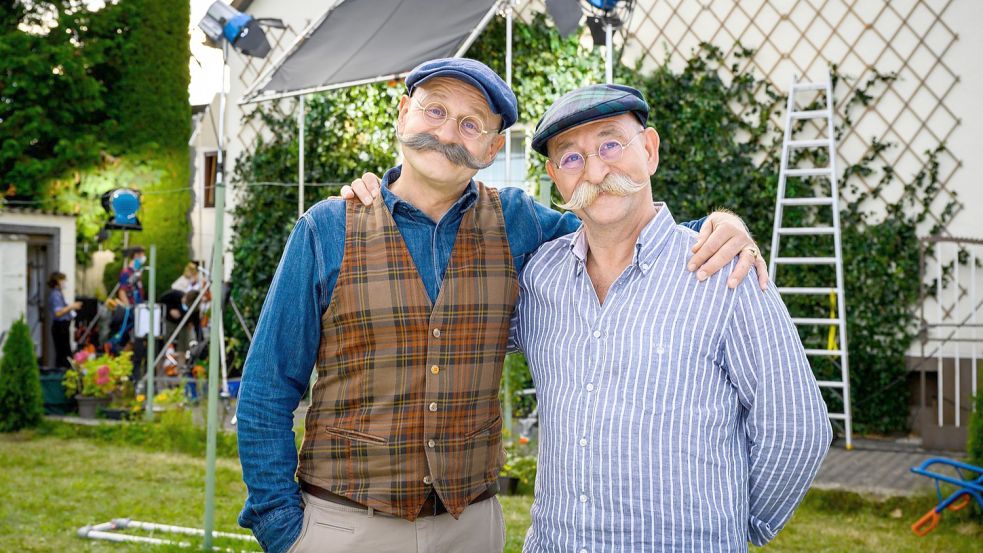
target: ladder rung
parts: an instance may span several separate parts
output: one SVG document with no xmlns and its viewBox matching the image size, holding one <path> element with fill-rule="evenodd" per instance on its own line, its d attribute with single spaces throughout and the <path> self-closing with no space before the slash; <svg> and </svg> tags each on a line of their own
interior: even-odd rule
<svg viewBox="0 0 983 553">
<path fill-rule="evenodd" d="M 820 264 L 836 264 L 836 257 L 778 257 L 773 261 L 777 264 L 792 264 L 797 265 Z"/>
<path fill-rule="evenodd" d="M 831 145 L 829 139 L 812 139 L 808 140 L 799 140 L 786 142 L 789 148 L 808 148 L 823 147 Z"/>
<path fill-rule="evenodd" d="M 831 318 L 792 318 L 792 322 L 795 324 L 812 325 L 839 325 L 841 321 L 837 318 L 829 319 Z"/>
<path fill-rule="evenodd" d="M 808 91 L 825 90 L 828 84 L 824 82 L 812 83 L 804 83 L 797 83 L 792 85 L 792 90 L 795 92 Z"/>
<path fill-rule="evenodd" d="M 781 200 L 781 203 L 785 205 L 796 205 L 800 206 L 809 205 L 832 205 L 834 199 L 830 197 L 812 197 L 810 198 L 786 198 Z"/>
<path fill-rule="evenodd" d="M 820 167 L 816 168 L 804 168 L 788 169 L 786 172 L 786 176 L 794 177 L 817 176 L 828 176 L 832 173 L 829 167 Z"/>
<path fill-rule="evenodd" d="M 846 418 L 845 414 L 841 413 L 828 413 L 828 417 L 831 419 L 841 420 L 845 420 Z"/>
<path fill-rule="evenodd" d="M 817 385 L 820 387 L 830 387 L 843 388 L 845 384 L 841 381 L 817 381 Z"/>
<path fill-rule="evenodd" d="M 834 234 L 836 229 L 833 227 L 785 227 L 783 228 L 779 228 L 779 234 L 792 235 L 811 235 Z"/>
<path fill-rule="evenodd" d="M 827 356 L 838 356 L 842 355 L 842 350 L 835 350 L 813 349 L 804 349 L 806 355 Z"/>
<path fill-rule="evenodd" d="M 810 119 L 825 118 L 829 117 L 829 110 L 809 110 L 805 111 L 792 111 L 790 114 L 793 119 Z"/>
<path fill-rule="evenodd" d="M 781 294 L 787 294 L 794 295 L 792 294 L 807 295 L 823 295 L 837 292 L 837 289 L 832 287 L 779 287 L 777 291 Z"/>
</svg>

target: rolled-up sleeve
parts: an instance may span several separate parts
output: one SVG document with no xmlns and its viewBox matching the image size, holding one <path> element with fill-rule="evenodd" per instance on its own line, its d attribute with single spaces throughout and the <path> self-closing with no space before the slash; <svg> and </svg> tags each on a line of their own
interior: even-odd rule
<svg viewBox="0 0 983 553">
<path fill-rule="evenodd" d="M 725 346 L 725 363 L 746 413 L 745 427 L 748 450 L 749 540 L 756 545 L 763 545 L 775 537 L 789 519 L 809 488 L 828 450 L 832 436 L 827 410 L 794 325 L 774 286 L 770 284 L 764 293 L 752 285 L 757 279 L 752 275 L 736 289 L 735 307 Z"/>
</svg>

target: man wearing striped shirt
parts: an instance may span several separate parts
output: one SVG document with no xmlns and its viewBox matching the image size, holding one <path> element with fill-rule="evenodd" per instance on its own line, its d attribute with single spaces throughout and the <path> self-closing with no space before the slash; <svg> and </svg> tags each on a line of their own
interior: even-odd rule
<svg viewBox="0 0 983 553">
<path fill-rule="evenodd" d="M 540 415 L 539 473 L 525 551 L 743 551 L 771 540 L 788 520 L 811 483 L 832 439 L 827 412 L 794 326 L 773 285 L 763 292 L 749 279 L 731 290 L 726 283 L 734 264 L 700 283 L 686 270 L 697 234 L 677 224 L 665 203 L 654 203 L 649 180 L 658 166 L 659 135 L 645 126 L 649 107 L 636 89 L 615 85 L 593 85 L 562 96 L 545 114 L 534 135 L 533 148 L 549 158 L 547 168 L 569 208 L 584 221 L 581 230 L 543 245 L 530 260 L 520 278 L 521 293 L 513 320 L 512 345 L 526 353 L 535 383 Z"/>
</svg>

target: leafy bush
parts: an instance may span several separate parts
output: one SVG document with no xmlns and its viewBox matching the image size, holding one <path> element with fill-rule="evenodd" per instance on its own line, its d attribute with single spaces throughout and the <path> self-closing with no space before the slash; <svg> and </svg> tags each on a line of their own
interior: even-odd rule
<svg viewBox="0 0 983 553">
<path fill-rule="evenodd" d="M 974 411 L 971 417 L 968 435 L 967 450 L 971 463 L 983 467 L 983 392 L 978 392 L 975 397 L 974 406 Z"/>
<path fill-rule="evenodd" d="M 3 350 L 3 357 L 0 361 L 0 432 L 11 432 L 38 425 L 42 421 L 43 411 L 43 402 L 40 379 L 40 374 L 28 325 L 22 317 L 11 326 Z"/>
<path fill-rule="evenodd" d="M 56 421 L 45 421 L 37 430 L 38 435 L 47 435 L 63 438 L 84 438 L 117 445 L 124 445 L 140 447 L 152 451 L 164 451 L 188 454 L 203 457 L 206 450 L 206 427 L 194 424 L 191 410 L 179 409 L 164 412 L 160 414 L 157 421 L 151 422 L 140 420 L 115 424 L 104 424 L 92 426 L 74 424 Z M 220 431 L 217 434 L 217 456 L 227 458 L 237 458 L 237 443 L 235 433 Z"/>
</svg>

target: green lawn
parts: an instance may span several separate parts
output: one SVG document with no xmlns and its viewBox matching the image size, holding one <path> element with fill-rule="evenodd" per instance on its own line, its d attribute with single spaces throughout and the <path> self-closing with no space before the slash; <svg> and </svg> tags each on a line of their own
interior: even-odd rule
<svg viewBox="0 0 983 553">
<path fill-rule="evenodd" d="M 159 551 L 168 549 L 80 539 L 74 535 L 77 527 L 121 517 L 200 528 L 203 516 L 203 459 L 182 453 L 154 453 L 141 448 L 109 444 L 86 438 L 64 438 L 24 432 L 0 437 L 0 551 L 90 552 Z M 812 492 L 785 530 L 765 551 L 920 551 L 980 551 L 983 527 L 965 513 L 946 514 L 940 527 L 927 538 L 917 538 L 909 531 L 909 525 L 933 504 L 931 498 L 870 504 L 849 493 Z M 236 517 L 245 495 L 237 461 L 219 458 L 218 470 L 216 530 L 237 532 Z M 530 496 L 502 497 L 508 529 L 507 552 L 519 552 L 529 520 Z"/>
</svg>

